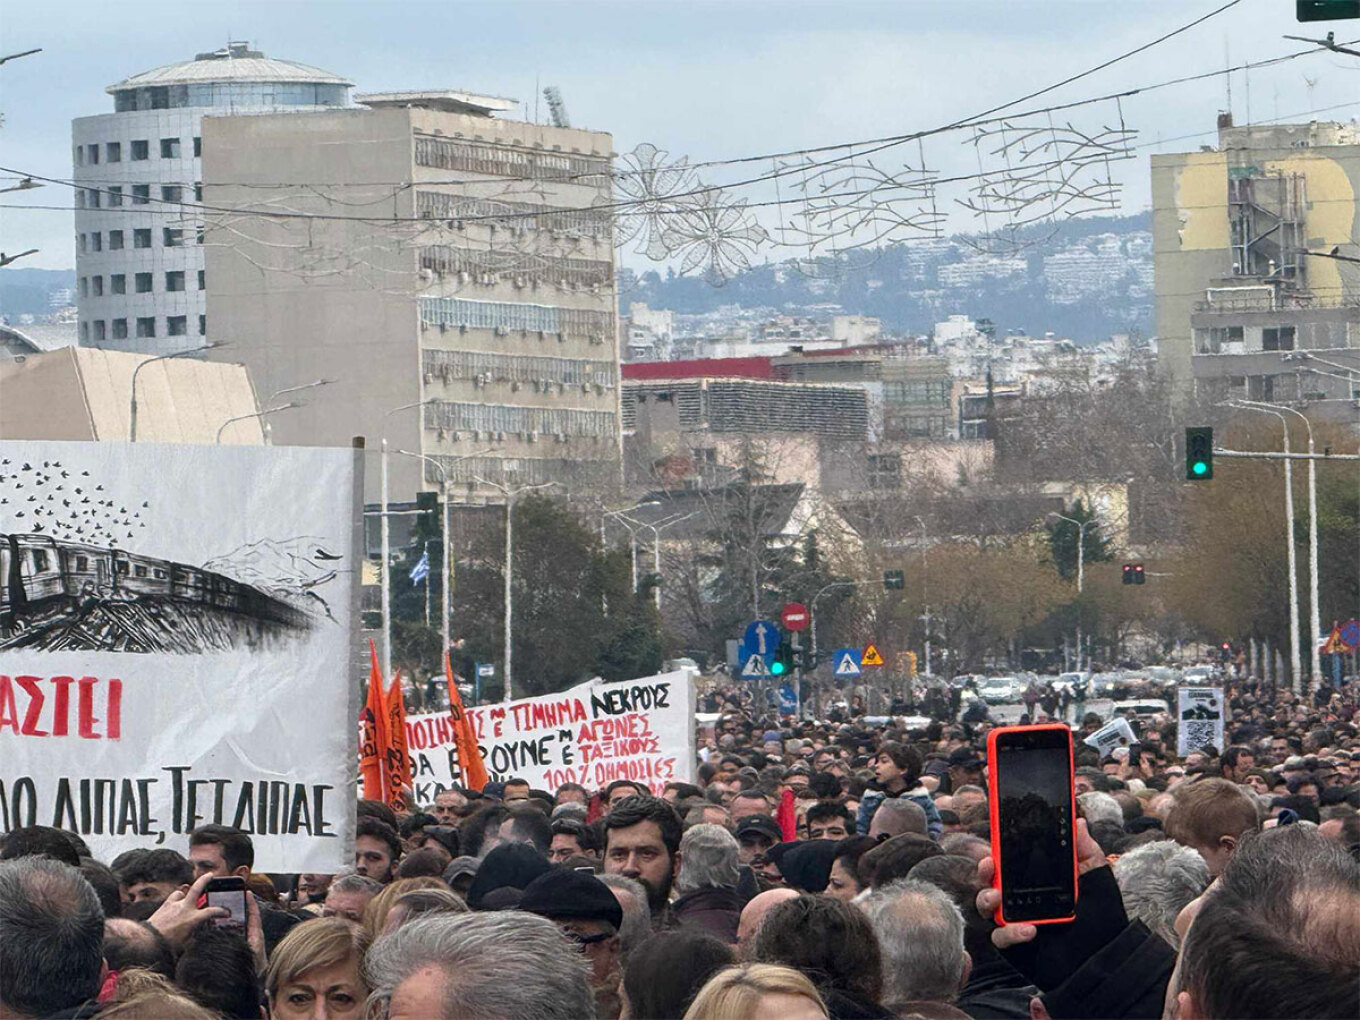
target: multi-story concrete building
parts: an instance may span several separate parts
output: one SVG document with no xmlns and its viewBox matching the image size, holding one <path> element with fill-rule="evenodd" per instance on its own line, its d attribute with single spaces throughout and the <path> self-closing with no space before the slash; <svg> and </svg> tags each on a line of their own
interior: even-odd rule
<svg viewBox="0 0 1360 1020">
<path fill-rule="evenodd" d="M 495 496 L 497 486 L 558 482 L 567 491 L 619 481 L 619 366 L 611 216 L 612 138 L 604 133 L 546 126 L 495 117 L 518 106 L 512 100 L 445 91 L 355 96 L 362 107 L 317 113 L 204 118 L 204 202 L 232 212 L 207 215 L 208 315 L 215 335 L 232 341 L 222 357 L 245 363 L 262 395 L 322 377 L 334 382 L 273 422 L 276 443 L 344 445 L 357 433 L 431 460 L 394 456 L 390 463 L 392 499 L 407 501 L 416 490 L 439 488 L 443 470 L 459 499 L 466 493 Z M 376 496 L 378 471 L 372 471 L 368 495 Z"/>
<path fill-rule="evenodd" d="M 1360 219 L 1360 142 L 1354 125 L 1320 123 L 1234 127 L 1227 115 L 1220 117 L 1218 149 L 1152 157 L 1156 308 L 1160 368 L 1174 379 L 1181 392 L 1215 400 L 1238 397 L 1271 401 L 1331 401 L 1318 409 L 1350 418 L 1360 387 L 1360 297 L 1355 289 Z"/>
<path fill-rule="evenodd" d="M 202 220 L 193 204 L 201 200 L 201 121 L 204 115 L 247 114 L 271 111 L 329 109 L 346 105 L 350 83 L 323 70 L 266 56 L 242 43 L 231 43 L 224 49 L 134 75 L 110 86 L 115 112 L 75 119 L 72 125 L 76 213 L 78 333 L 80 345 L 135 352 L 162 354 L 202 346 L 207 338 Z"/>
</svg>

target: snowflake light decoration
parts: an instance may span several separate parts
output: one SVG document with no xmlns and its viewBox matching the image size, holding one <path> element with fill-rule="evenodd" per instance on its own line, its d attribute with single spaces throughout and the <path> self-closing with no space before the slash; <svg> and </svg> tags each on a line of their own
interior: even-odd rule
<svg viewBox="0 0 1360 1020">
<path fill-rule="evenodd" d="M 614 245 L 621 248 L 637 240 L 636 251 L 654 261 L 662 261 L 672 254 L 681 242 L 675 228 L 678 207 L 700 186 L 696 174 L 688 165 L 687 156 L 668 162 L 668 153 L 649 143 L 643 143 L 619 159 L 621 166 L 615 173 L 614 201 L 619 204 L 616 214 L 617 231 Z"/>
<path fill-rule="evenodd" d="M 684 275 L 703 267 L 703 278 L 713 286 L 721 286 L 738 273 L 750 268 L 750 259 L 760 245 L 767 240 L 768 234 L 747 211 L 745 200 L 730 201 L 721 189 L 712 189 L 691 198 L 681 215 L 674 217 L 673 229 L 680 239 L 675 251 L 682 256 L 680 274 Z"/>
</svg>

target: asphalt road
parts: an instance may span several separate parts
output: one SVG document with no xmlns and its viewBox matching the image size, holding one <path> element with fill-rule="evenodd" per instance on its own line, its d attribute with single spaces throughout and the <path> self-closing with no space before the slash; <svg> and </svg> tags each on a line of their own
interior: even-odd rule
<svg viewBox="0 0 1360 1020">
<path fill-rule="evenodd" d="M 1025 710 L 1023 703 L 1018 702 L 1013 704 L 989 705 L 989 713 L 993 720 L 1009 725 L 1015 725 Z M 1109 714 L 1113 703 L 1111 699 L 1103 698 L 1088 699 L 1085 705 L 1085 711 L 1094 712 L 1104 718 Z M 1073 708 L 1069 707 L 1069 722 L 1076 722 L 1071 717 Z"/>
</svg>

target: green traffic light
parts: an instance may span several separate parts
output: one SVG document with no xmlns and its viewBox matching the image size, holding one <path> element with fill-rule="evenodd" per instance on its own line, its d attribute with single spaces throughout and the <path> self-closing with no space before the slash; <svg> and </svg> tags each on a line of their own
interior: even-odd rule
<svg viewBox="0 0 1360 1020">
<path fill-rule="evenodd" d="M 786 667 L 784 663 L 776 660 L 770 664 L 770 673 L 775 676 L 783 675 L 786 670 Z"/>
<path fill-rule="evenodd" d="M 1192 466 L 1192 470 L 1194 474 L 1202 476 L 1208 472 L 1208 465 L 1202 461 L 1197 461 Z"/>
</svg>

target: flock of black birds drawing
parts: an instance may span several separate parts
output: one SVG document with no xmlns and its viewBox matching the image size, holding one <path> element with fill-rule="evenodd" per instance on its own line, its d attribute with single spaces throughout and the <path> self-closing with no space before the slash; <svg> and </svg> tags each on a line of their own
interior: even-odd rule
<svg viewBox="0 0 1360 1020">
<path fill-rule="evenodd" d="M 103 484 L 90 482 L 90 471 L 69 469 L 60 462 L 44 460 L 40 464 L 0 459 L 0 521 L 12 517 L 17 530 L 88 545 L 114 547 L 128 542 L 147 526 L 142 513 L 149 508 L 149 502 L 143 501 L 139 505 L 109 497 Z"/>
</svg>

